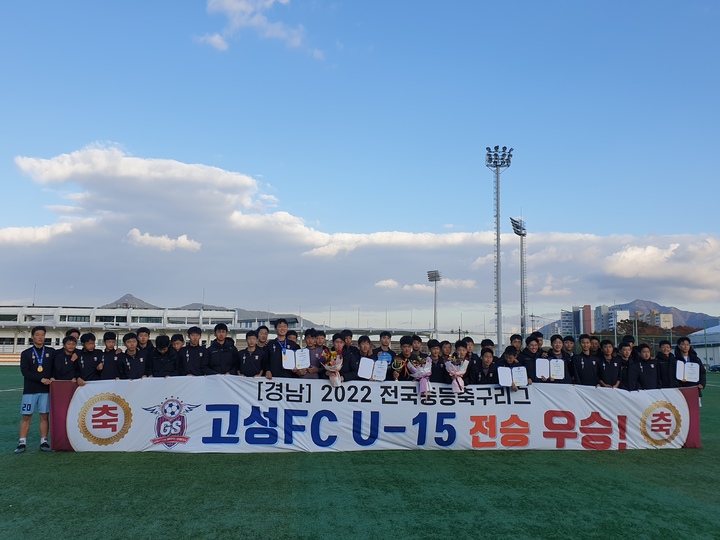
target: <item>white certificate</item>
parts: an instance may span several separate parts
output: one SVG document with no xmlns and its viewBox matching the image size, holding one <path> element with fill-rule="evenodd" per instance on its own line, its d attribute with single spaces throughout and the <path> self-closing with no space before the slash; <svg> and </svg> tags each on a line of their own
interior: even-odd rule
<svg viewBox="0 0 720 540">
<path fill-rule="evenodd" d="M 685 368 L 684 371 L 685 377 L 684 379 L 689 382 L 698 383 L 700 376 L 700 365 L 693 362 L 684 363 Z"/>
<path fill-rule="evenodd" d="M 523 366 L 517 367 L 512 368 L 512 379 L 516 386 L 520 387 L 524 387 L 528 386 L 527 369 Z"/>
<path fill-rule="evenodd" d="M 296 351 L 295 352 L 295 362 L 297 369 L 306 369 L 311 367 L 310 358 L 310 353 L 309 349 L 301 349 Z"/>
<path fill-rule="evenodd" d="M 541 380 L 544 376 L 547 380 L 551 377 L 550 372 L 550 362 L 548 359 L 540 358 L 535 359 L 536 365 L 536 377 Z"/>
<path fill-rule="evenodd" d="M 296 367 L 295 351 L 291 349 L 286 349 L 283 353 L 282 365 L 284 369 L 291 370 Z"/>
<path fill-rule="evenodd" d="M 508 387 L 512 386 L 513 382 L 512 375 L 512 369 L 507 367 L 503 366 L 498 368 L 498 380 L 500 385 L 503 386 Z"/>
<path fill-rule="evenodd" d="M 379 360 L 374 362 L 374 366 L 372 380 L 379 381 L 385 381 L 387 374 L 388 362 L 383 360 Z"/>
<path fill-rule="evenodd" d="M 561 380 L 565 378 L 565 364 L 564 360 L 560 359 L 553 359 L 549 361 L 550 367 L 550 377 L 555 380 Z"/>
<path fill-rule="evenodd" d="M 360 361 L 358 372 L 358 377 L 369 380 L 373 378 L 373 374 L 375 362 L 371 358 L 363 357 Z"/>
</svg>

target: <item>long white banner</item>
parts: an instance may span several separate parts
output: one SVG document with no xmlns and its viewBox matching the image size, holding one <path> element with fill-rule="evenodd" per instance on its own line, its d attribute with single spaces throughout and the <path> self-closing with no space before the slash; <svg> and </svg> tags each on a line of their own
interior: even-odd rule
<svg viewBox="0 0 720 540">
<path fill-rule="evenodd" d="M 420 398 L 417 383 L 373 382 L 346 383 L 336 389 L 324 380 L 258 379 L 219 375 L 215 376 L 91 382 L 75 391 L 67 411 L 66 431 L 73 449 L 80 451 L 263 452 L 300 451 L 338 451 L 404 449 L 592 449 L 597 450 L 679 448 L 686 444 L 691 422 L 691 409 L 696 416 L 698 409 L 686 400 L 686 391 L 671 389 L 634 392 L 557 384 L 536 384 L 516 392 L 497 386 L 469 386 L 463 394 L 454 394 L 450 386 L 437 384 L 427 399 Z"/>
</svg>

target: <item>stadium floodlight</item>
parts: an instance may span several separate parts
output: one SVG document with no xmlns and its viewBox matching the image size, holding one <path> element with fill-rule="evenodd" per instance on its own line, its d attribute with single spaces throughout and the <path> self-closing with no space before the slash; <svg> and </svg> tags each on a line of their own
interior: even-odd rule
<svg viewBox="0 0 720 540">
<path fill-rule="evenodd" d="M 434 317 L 433 334 L 436 339 L 438 335 L 437 310 L 437 283 L 441 280 L 441 276 L 439 270 L 430 270 L 432 271 L 427 271 L 428 281 L 434 284 Z"/>
<path fill-rule="evenodd" d="M 526 258 L 525 243 L 527 234 L 527 230 L 523 218 L 510 218 L 511 223 L 514 233 L 520 237 L 521 281 L 521 334 L 524 340 L 526 336 L 526 307 L 527 301 L 526 278 Z"/>
<path fill-rule="evenodd" d="M 500 242 L 500 176 L 502 171 L 510 166 L 512 157 L 513 148 L 504 147 L 502 152 L 497 144 L 492 151 L 487 147 L 486 162 L 486 166 L 494 172 L 494 186 L 495 196 L 494 200 L 495 222 L 495 290 L 495 301 L 497 328 L 497 344 L 498 350 L 502 350 L 502 312 L 501 289 L 501 265 Z"/>
</svg>

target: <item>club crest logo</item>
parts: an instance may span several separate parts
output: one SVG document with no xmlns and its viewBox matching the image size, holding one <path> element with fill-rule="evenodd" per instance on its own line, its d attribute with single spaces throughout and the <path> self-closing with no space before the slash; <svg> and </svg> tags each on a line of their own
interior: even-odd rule
<svg viewBox="0 0 720 540">
<path fill-rule="evenodd" d="M 186 404 L 176 397 L 171 396 L 160 404 L 142 409 L 156 416 L 155 428 L 156 436 L 151 442 L 155 445 L 162 444 L 169 450 L 178 444 L 184 444 L 190 439 L 185 434 L 187 430 L 187 422 L 186 415 L 200 405 L 194 405 Z"/>
</svg>

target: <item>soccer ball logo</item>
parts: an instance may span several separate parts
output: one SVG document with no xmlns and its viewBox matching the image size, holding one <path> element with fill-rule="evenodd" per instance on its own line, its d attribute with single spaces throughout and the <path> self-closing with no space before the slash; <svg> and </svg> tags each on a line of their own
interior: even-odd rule
<svg viewBox="0 0 720 540">
<path fill-rule="evenodd" d="M 195 405 L 187 404 L 172 395 L 170 398 L 166 398 L 162 403 L 149 407 L 143 407 L 144 410 L 156 416 L 155 427 L 156 438 L 152 439 L 152 444 L 161 444 L 170 449 L 179 444 L 185 444 L 190 438 L 185 435 L 187 428 L 187 422 L 186 415 L 200 405 Z"/>
<path fill-rule="evenodd" d="M 162 413 L 164 417 L 171 420 L 179 416 L 182 411 L 182 403 L 176 399 L 172 398 L 165 401 L 162 405 Z"/>
</svg>

